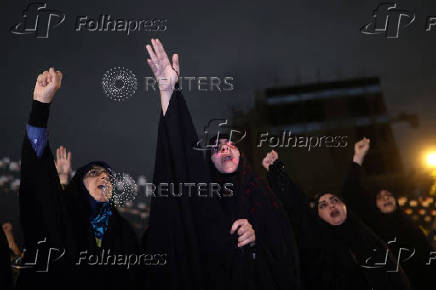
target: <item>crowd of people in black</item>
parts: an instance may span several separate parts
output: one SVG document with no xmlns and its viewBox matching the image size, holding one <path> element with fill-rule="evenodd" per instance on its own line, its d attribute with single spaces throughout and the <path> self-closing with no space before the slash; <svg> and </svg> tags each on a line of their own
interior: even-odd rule
<svg viewBox="0 0 436 290">
<path fill-rule="evenodd" d="M 224 196 L 217 191 L 210 195 L 192 194 L 192 187 L 181 187 L 176 195 L 152 198 L 149 226 L 139 240 L 130 224 L 120 215 L 111 200 L 114 185 L 109 181 L 114 169 L 105 161 L 93 161 L 80 167 L 71 179 L 71 154 L 63 147 L 58 148 L 54 157 L 49 145 L 48 122 L 52 101 L 62 82 L 62 73 L 51 68 L 38 76 L 33 95 L 33 103 L 22 146 L 19 200 L 25 251 L 21 252 L 14 242 L 11 225 L 4 225 L 0 235 L 0 289 L 7 289 L 160 289 L 179 290 L 239 289 L 305 289 L 309 290 L 386 289 L 433 289 L 436 282 L 436 255 L 422 231 L 402 212 L 395 196 L 387 187 L 375 192 L 367 192 L 362 181 L 364 159 L 370 148 L 370 140 L 366 138 L 356 142 L 348 173 L 341 193 L 322 192 L 311 200 L 287 173 L 285 163 L 274 150 L 269 152 L 262 161 L 269 182 L 264 182 L 250 167 L 245 156 L 232 141 L 230 135 L 222 132 L 211 138 L 206 151 L 194 150 L 198 137 L 189 110 L 177 82 L 180 73 L 179 56 L 175 53 L 170 61 L 159 39 L 153 39 L 146 47 L 149 55 L 148 63 L 159 85 L 162 112 L 159 120 L 153 184 L 195 184 L 194 189 L 200 189 L 199 184 L 231 185 L 232 195 Z M 11 269 L 11 252 L 21 259 L 18 279 Z M 141 259 L 150 263 L 140 263 Z"/>
</svg>

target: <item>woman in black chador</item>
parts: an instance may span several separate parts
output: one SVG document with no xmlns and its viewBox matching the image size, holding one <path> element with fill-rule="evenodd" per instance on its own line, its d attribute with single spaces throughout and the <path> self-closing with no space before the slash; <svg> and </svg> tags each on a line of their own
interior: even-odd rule
<svg viewBox="0 0 436 290">
<path fill-rule="evenodd" d="M 150 58 L 148 62 L 159 84 L 162 110 L 159 125 L 155 169 L 153 182 L 157 189 L 152 199 L 149 228 L 143 242 L 147 252 L 167 254 L 167 265 L 150 268 L 146 280 L 148 288 L 202 290 L 209 289 L 300 289 L 296 244 L 286 216 L 267 187 L 262 185 L 260 181 L 247 166 L 237 147 L 225 136 L 215 137 L 213 149 L 207 155 L 209 160 L 204 160 L 203 151 L 195 150 L 198 139 L 191 117 L 181 92 L 176 88 L 179 72 L 178 55 L 173 56 L 172 66 L 160 41 L 152 39 L 152 46 L 146 45 Z M 166 189 L 173 189 L 162 192 L 162 184 L 171 184 Z M 193 183 L 194 187 L 179 186 Z M 211 173 L 208 164 L 213 164 Z"/>
<path fill-rule="evenodd" d="M 306 290 L 361 290 L 374 289 L 378 290 L 401 289 L 409 289 L 409 283 L 401 268 L 396 272 L 387 272 L 396 269 L 396 262 L 392 255 L 388 252 L 385 244 L 367 227 L 356 217 L 352 213 L 347 211 L 347 207 L 338 195 L 329 193 L 319 194 L 315 200 L 313 209 L 308 203 L 305 195 L 291 180 L 286 173 L 284 164 L 278 160 L 278 154 L 273 151 L 268 153 L 263 162 L 264 167 L 268 170 L 268 178 L 271 186 L 283 203 L 294 229 L 299 248 L 301 264 L 302 282 Z M 345 191 L 358 190 L 355 188 L 345 188 Z M 386 262 L 384 266 L 375 264 Z"/>
<path fill-rule="evenodd" d="M 61 186 L 53 157 L 48 142 L 47 126 L 50 104 L 56 91 L 60 88 L 62 73 L 51 68 L 39 76 L 35 86 L 32 109 L 22 148 L 22 160 L 21 183 L 19 194 L 20 215 L 24 236 L 26 252 L 24 257 L 25 267 L 21 272 L 18 284 L 19 289 L 121 289 L 136 285 L 133 268 L 128 269 L 124 259 L 126 255 L 137 254 L 138 246 L 135 234 L 128 222 L 122 218 L 114 207 L 109 201 L 112 194 L 112 185 L 109 180 L 112 170 L 105 162 L 92 162 L 78 169 L 72 180 L 64 190 Z M 63 159 L 70 159 L 71 155 L 62 150 Z M 116 254 L 122 256 L 114 262 Z"/>
<path fill-rule="evenodd" d="M 431 247 L 422 231 L 418 227 L 401 209 L 395 197 L 389 190 L 381 189 L 376 194 L 372 194 L 364 190 L 349 191 L 344 195 L 344 199 L 352 210 L 361 217 L 366 224 L 371 227 L 378 236 L 386 243 L 393 254 L 398 256 L 402 266 L 409 279 L 412 286 L 415 290 L 427 289 L 436 283 L 436 262 L 429 259 L 432 257 L 431 251 Z M 370 139 L 364 138 L 355 144 L 353 160 L 347 182 L 348 187 L 362 188 L 361 184 L 362 166 L 365 156 L 369 150 L 370 146 Z"/>
</svg>

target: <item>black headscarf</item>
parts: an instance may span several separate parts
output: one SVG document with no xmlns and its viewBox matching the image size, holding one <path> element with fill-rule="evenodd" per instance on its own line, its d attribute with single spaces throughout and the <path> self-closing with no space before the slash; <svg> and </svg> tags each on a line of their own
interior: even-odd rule
<svg viewBox="0 0 436 290">
<path fill-rule="evenodd" d="M 75 193 L 73 196 L 77 198 L 77 202 L 85 207 L 86 207 L 86 200 L 89 204 L 89 212 L 88 214 L 91 218 L 96 215 L 98 208 L 102 206 L 104 202 L 98 202 L 90 195 L 83 182 L 83 180 L 87 172 L 89 172 L 92 168 L 96 167 L 100 167 L 105 169 L 109 174 L 113 173 L 112 169 L 109 164 L 103 161 L 92 161 L 77 170 L 74 176 L 66 190 L 68 191 L 74 191 Z"/>
<path fill-rule="evenodd" d="M 425 265 L 428 261 L 431 248 L 423 233 L 413 221 L 403 212 L 398 203 L 396 196 L 396 209 L 391 213 L 382 213 L 376 205 L 376 197 L 382 189 L 389 189 L 383 186 L 373 186 L 372 189 L 366 188 L 361 185 L 363 172 L 362 166 L 352 162 L 344 188 L 349 188 L 349 190 L 344 190 L 344 196 L 349 207 L 386 243 L 396 240 L 397 241 L 388 244 L 390 250 L 394 255 L 398 255 L 401 248 L 412 250 L 416 250 L 414 256 L 408 260 L 404 261 L 411 253 L 410 251 L 403 252 L 401 259 L 401 264 L 410 281 L 411 285 L 416 289 L 427 289 L 428 285 L 435 284 L 436 263 L 431 266 Z"/>
<path fill-rule="evenodd" d="M 254 228 L 256 236 L 256 248 L 258 260 L 252 272 L 247 274 L 253 277 L 257 289 L 267 289 L 269 282 L 271 289 L 285 289 L 289 288 L 296 289 L 300 287 L 298 252 L 294 235 L 287 216 L 278 200 L 272 191 L 250 167 L 243 153 L 240 154 L 238 168 L 232 173 L 219 173 L 211 159 L 211 151 L 209 150 L 206 155 L 212 181 L 221 185 L 227 183 L 232 184 L 233 195 L 229 197 L 221 197 L 220 203 L 228 219 L 228 223 L 231 224 L 238 219 L 247 219 Z M 229 140 L 229 134 L 222 133 L 210 139 L 209 145 L 217 144 L 217 138 Z M 237 241 L 237 232 L 233 236 Z M 247 245 L 245 251 L 251 250 Z"/>
<path fill-rule="evenodd" d="M 398 202 L 398 196 L 390 191 L 395 199 L 395 208 L 393 212 L 389 213 L 382 213 L 375 203 L 378 195 L 381 191 L 386 189 L 381 187 L 376 190 L 367 192 L 368 196 L 368 210 L 366 219 L 368 220 L 369 224 L 380 237 L 386 242 L 387 242 L 397 237 L 397 241 L 400 237 L 398 236 L 401 235 L 405 241 L 410 239 L 415 240 L 412 236 L 416 236 L 418 228 L 408 216 L 402 210 Z"/>
<path fill-rule="evenodd" d="M 376 198 L 380 191 L 387 189 L 379 187 L 379 190 L 369 192 L 370 203 L 370 208 L 365 215 L 368 223 L 379 236 L 387 243 L 396 240 L 388 245 L 394 255 L 398 255 L 401 248 L 411 250 L 404 253 L 400 260 L 405 260 L 414 249 L 415 253 L 412 258 L 401 263 L 412 284 L 416 290 L 424 289 L 428 289 L 428 286 L 434 284 L 436 280 L 433 275 L 436 274 L 436 264 L 426 265 L 428 263 L 432 249 L 424 234 L 409 216 L 407 216 L 401 208 L 398 202 L 397 196 L 393 193 L 395 200 L 396 206 L 393 212 L 389 213 L 382 213 L 376 205 Z"/>
<path fill-rule="evenodd" d="M 295 230 L 299 246 L 303 281 L 305 289 L 314 290 L 320 289 L 333 290 L 360 289 L 364 290 L 371 289 L 408 289 L 408 282 L 402 272 L 396 273 L 388 273 L 386 268 L 369 269 L 362 267 L 368 258 L 376 254 L 376 261 L 381 261 L 377 258 L 386 254 L 386 247 L 382 241 L 347 208 L 347 219 L 341 225 L 333 226 L 321 219 L 315 206 L 311 208 L 306 196 L 300 187 L 293 183 L 284 169 L 284 164 L 277 160 L 270 167 L 268 174 L 271 186 L 278 192 L 280 198 L 283 202 Z M 317 196 L 313 204 L 317 203 L 322 194 Z M 392 266 L 392 256 L 389 256 L 389 267 Z M 340 198 L 344 194 L 338 195 L 334 194 Z"/>
<path fill-rule="evenodd" d="M 108 255 L 109 251 L 113 255 L 134 255 L 138 253 L 138 243 L 136 235 L 132 227 L 118 212 L 111 202 L 98 202 L 90 195 L 83 182 L 83 178 L 89 170 L 96 166 L 101 167 L 107 170 L 109 174 L 113 173 L 112 169 L 107 163 L 100 161 L 93 161 L 78 169 L 63 193 L 64 195 L 66 215 L 68 217 L 65 243 L 74 264 L 79 261 L 80 253 L 86 251 L 88 254 L 101 255 L 103 249 Z M 98 287 L 110 289 L 118 289 L 124 285 L 129 288 L 137 285 L 138 279 L 135 267 L 128 269 L 120 263 L 114 266 L 109 265 L 95 266 L 89 266 L 85 263 L 79 267 L 75 266 L 72 270 L 77 270 L 83 284 L 86 285 L 86 289 L 94 289 Z M 100 216 L 109 207 L 110 213 L 107 217 L 104 233 L 100 246 L 96 240 L 97 235 L 93 226 L 93 218 Z"/>
<path fill-rule="evenodd" d="M 195 195 L 188 197 L 185 189 L 180 197 L 170 196 L 166 198 L 152 197 L 149 227 L 144 244 L 148 252 L 168 253 L 168 263 L 162 268 L 149 268 L 147 288 L 195 290 L 214 289 L 299 289 L 292 286 L 299 281 L 297 270 L 292 271 L 286 262 L 298 267 L 294 254 L 287 248 L 279 248 L 283 260 L 277 259 L 275 249 L 261 246 L 268 240 L 262 234 L 274 229 L 263 228 L 262 221 L 252 222 L 257 232 L 256 253 L 256 261 L 249 245 L 242 248 L 237 247 L 237 237 L 229 234 L 235 216 L 247 217 L 253 207 L 256 216 L 265 218 L 264 225 L 270 225 L 269 219 L 274 220 L 277 216 L 273 214 L 260 215 L 261 212 L 274 213 L 263 209 L 273 207 L 271 201 L 267 202 L 264 193 L 255 183 L 254 188 L 260 194 L 253 194 L 260 207 L 249 197 L 246 203 L 235 202 L 227 208 L 231 214 L 227 214 L 222 202 L 227 202 L 227 197 L 218 198 L 216 197 L 206 198 Z M 153 184 L 158 185 L 162 183 L 196 183 L 217 181 L 209 171 L 202 151 L 193 150 L 199 140 L 189 112 L 181 92 L 176 90 L 173 94 L 165 116 L 160 117 Z M 254 182 L 252 175 L 244 175 L 244 180 L 238 186 L 238 198 L 243 197 L 242 191 L 250 188 L 245 186 L 246 182 Z M 271 234 L 278 239 L 274 243 L 284 245 L 283 237 Z M 274 264 L 270 268 L 266 261 L 270 256 Z M 278 275 L 283 280 L 291 280 L 282 284 L 274 275 Z M 239 179 L 239 175 L 234 177 Z"/>
<path fill-rule="evenodd" d="M 65 190 L 62 189 L 52 153 L 48 143 L 41 157 L 37 157 L 29 140 L 26 136 L 23 143 L 22 162 L 22 172 L 20 190 L 20 213 L 24 233 L 26 249 L 25 261 L 32 261 L 38 251 L 44 255 L 53 249 L 57 250 L 51 257 L 59 259 L 51 262 L 47 273 L 36 272 L 45 266 L 45 259 L 40 259 L 39 265 L 21 270 L 18 282 L 20 289 L 31 289 L 35 287 L 51 289 L 61 288 L 66 289 L 119 289 L 124 286 L 128 288 L 136 284 L 136 276 L 130 267 L 128 271 L 126 266 L 111 265 L 93 266 L 88 264 L 90 254 L 96 257 L 103 249 L 110 250 L 111 254 L 138 254 L 138 245 L 135 232 L 126 220 L 122 218 L 117 211 L 113 210 L 103 239 L 101 248 L 98 248 L 90 219 L 92 213 L 89 194 L 83 183 L 83 177 L 93 164 L 109 168 L 104 162 L 94 162 L 79 169 Z M 82 252 L 82 263 L 77 265 Z M 39 245 L 39 241 L 47 241 Z"/>
</svg>

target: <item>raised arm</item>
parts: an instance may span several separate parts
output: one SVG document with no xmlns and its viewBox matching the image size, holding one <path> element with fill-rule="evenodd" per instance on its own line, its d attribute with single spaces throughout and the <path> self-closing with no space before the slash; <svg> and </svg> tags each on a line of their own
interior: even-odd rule
<svg viewBox="0 0 436 290">
<path fill-rule="evenodd" d="M 313 208 L 312 210 L 305 194 L 300 187 L 293 183 L 293 182 L 286 172 L 285 165 L 278 158 L 277 152 L 273 150 L 264 158 L 262 163 L 267 171 L 267 177 L 270 185 L 274 192 L 282 203 L 283 207 L 287 213 L 290 221 L 296 233 L 297 240 L 306 247 L 319 242 L 319 237 L 323 234 L 316 229 L 319 225 L 314 216 Z"/>
<path fill-rule="evenodd" d="M 148 64 L 152 70 L 155 77 L 159 85 L 160 94 L 161 98 L 161 104 L 163 116 L 165 116 L 170 102 L 171 97 L 173 93 L 180 74 L 179 59 L 178 54 L 173 54 L 172 59 L 173 64 L 171 64 L 162 44 L 159 39 L 151 39 L 152 45 L 147 44 L 146 48 L 150 57 L 147 61 Z"/>
<path fill-rule="evenodd" d="M 49 71 L 45 71 L 38 76 L 34 89 L 32 109 L 29 121 L 26 127 L 26 135 L 23 142 L 21 161 L 22 162 L 20 191 L 19 195 L 20 215 L 26 247 L 28 249 L 36 246 L 37 242 L 41 241 L 45 239 L 52 244 L 59 245 L 61 238 L 59 232 L 61 228 L 61 212 L 59 198 L 60 184 L 53 157 L 48 145 L 48 137 L 47 126 L 49 115 L 50 105 L 56 92 L 61 87 L 62 73 L 50 67 Z"/>
<path fill-rule="evenodd" d="M 363 139 L 355 143 L 354 150 L 353 161 L 350 166 L 347 176 L 345 180 L 342 192 L 343 197 L 348 207 L 349 207 L 360 216 L 363 218 L 371 211 L 375 208 L 372 205 L 375 201 L 370 200 L 369 194 L 366 194 L 362 186 L 362 165 L 366 155 L 370 148 L 370 140 L 364 137 Z"/>
<path fill-rule="evenodd" d="M 210 178 L 204 158 L 203 152 L 193 149 L 198 141 L 197 133 L 190 113 L 181 91 L 175 88 L 180 73 L 179 58 L 177 54 L 173 54 L 171 64 L 162 44 L 159 39 L 152 39 L 152 46 L 148 45 L 146 47 L 150 57 L 147 61 L 156 79 L 158 80 L 162 107 L 162 114 L 159 123 L 154 182 L 158 183 L 162 182 L 193 183 L 210 182 Z M 210 236 L 202 238 L 213 239 L 211 236 L 224 234 L 230 238 L 230 225 L 224 228 L 224 222 L 223 213 L 217 205 L 218 201 L 214 198 L 199 198 L 195 194 L 186 200 L 185 206 L 189 207 L 194 206 L 192 209 L 195 215 L 202 219 L 201 226 L 215 224 L 214 231 L 210 230 Z M 175 199 L 181 202 L 189 195 L 185 192 L 184 197 Z M 158 202 L 166 203 L 163 199 Z"/>
<path fill-rule="evenodd" d="M 195 285 L 202 285 L 199 289 L 204 289 L 202 283 L 203 275 L 197 273 L 203 269 L 210 269 L 207 265 L 217 257 L 224 257 L 234 241 L 230 233 L 230 226 L 225 223 L 226 219 L 219 206 L 218 202 L 215 198 L 198 196 L 196 190 L 198 184 L 211 182 L 202 152 L 194 149 L 198 138 L 191 116 L 181 91 L 175 88 L 179 71 L 178 55 L 173 55 L 171 64 L 165 51 L 160 41 L 152 39 L 152 45 L 147 45 L 147 50 L 150 56 L 148 63 L 159 83 L 162 112 L 159 123 L 153 183 L 157 186 L 161 184 L 175 184 L 175 189 L 180 196 L 152 197 L 149 227 L 145 243 L 146 250 L 169 253 L 168 262 L 164 271 L 160 271 L 149 276 L 149 284 L 162 288 L 162 279 L 166 282 L 171 281 L 177 281 L 181 285 L 192 283 L 185 288 L 193 289 Z M 195 184 L 194 188 L 183 186 L 180 193 L 179 184 Z M 193 277 L 193 281 L 187 282 L 186 276 Z M 190 253 L 190 257 L 186 257 L 186 253 Z M 180 267 L 183 263 L 187 267 Z M 166 273 L 163 277 L 159 274 Z"/>
<path fill-rule="evenodd" d="M 290 217 L 292 223 L 298 223 L 301 217 L 302 211 L 306 211 L 305 207 L 308 206 L 305 195 L 300 188 L 296 186 L 288 175 L 285 170 L 285 164 L 279 160 L 277 152 L 273 150 L 266 155 L 262 162 L 262 164 L 267 171 L 267 177 L 270 185 L 274 192 L 277 196 Z"/>
<path fill-rule="evenodd" d="M 70 180 L 72 167 L 71 168 L 71 163 L 72 153 L 67 151 L 66 147 L 60 146 L 56 151 L 56 159 L 55 163 L 56 167 L 63 190 L 68 184 Z"/>
<path fill-rule="evenodd" d="M 354 149 L 353 162 L 357 163 L 358 165 L 362 166 L 364 160 L 370 148 L 370 139 L 364 137 L 364 138 L 359 141 L 355 143 Z"/>
<path fill-rule="evenodd" d="M 12 251 L 15 256 L 20 256 L 21 254 L 21 252 L 17 244 L 16 243 L 13 233 L 13 228 L 11 223 L 9 222 L 7 222 L 2 225 L 3 232 L 4 232 L 7 239 L 9 245 L 9 249 Z"/>
</svg>

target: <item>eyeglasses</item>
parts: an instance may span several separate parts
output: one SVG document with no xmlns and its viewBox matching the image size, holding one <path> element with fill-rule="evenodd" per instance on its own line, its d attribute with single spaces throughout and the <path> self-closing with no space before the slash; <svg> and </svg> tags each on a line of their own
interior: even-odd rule
<svg viewBox="0 0 436 290">
<path fill-rule="evenodd" d="M 110 174 L 106 169 L 102 168 L 93 168 L 91 169 L 87 172 L 85 176 L 90 177 L 98 177 L 102 174 L 105 173 L 109 176 Z"/>
<path fill-rule="evenodd" d="M 212 146 L 211 148 L 212 154 L 214 154 L 220 152 L 224 147 L 225 146 L 229 147 L 231 149 L 235 149 L 237 148 L 233 142 L 231 141 L 227 141 L 227 142 L 217 145 Z"/>
</svg>

